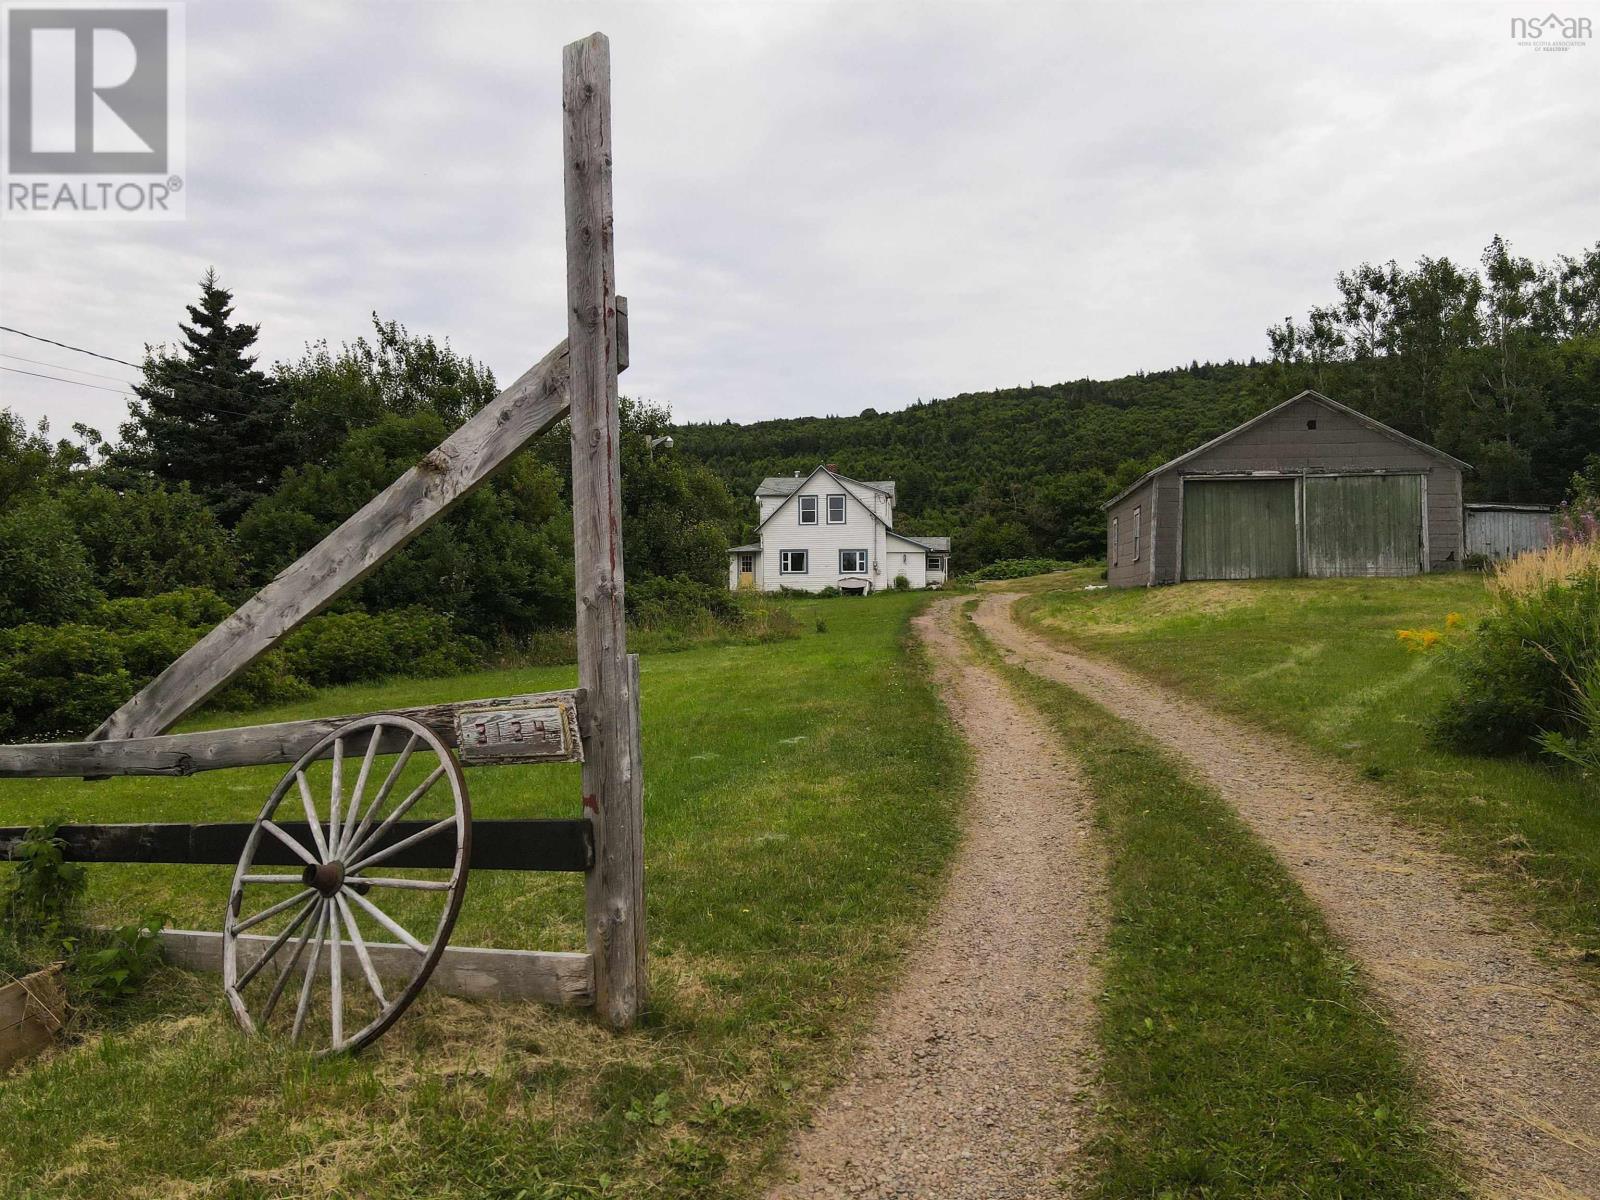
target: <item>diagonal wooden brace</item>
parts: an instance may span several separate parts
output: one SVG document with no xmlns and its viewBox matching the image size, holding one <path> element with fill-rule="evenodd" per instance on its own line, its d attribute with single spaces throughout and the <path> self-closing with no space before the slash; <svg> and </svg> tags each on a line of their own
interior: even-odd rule
<svg viewBox="0 0 1600 1200">
<path fill-rule="evenodd" d="M 99 740 L 152 736 L 166 732 L 271 649 L 275 643 L 377 569 L 412 538 L 450 510 L 503 466 L 516 451 L 563 420 L 568 414 L 570 379 L 568 343 L 563 341 L 413 467 L 201 639 L 103 723 L 90 737 Z M 626 362 L 626 345 L 618 344 L 619 360 Z"/>
</svg>

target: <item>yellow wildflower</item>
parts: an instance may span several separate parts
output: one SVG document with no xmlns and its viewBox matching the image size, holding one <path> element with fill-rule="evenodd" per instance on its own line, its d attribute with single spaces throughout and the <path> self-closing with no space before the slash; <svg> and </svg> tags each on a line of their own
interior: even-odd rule
<svg viewBox="0 0 1600 1200">
<path fill-rule="evenodd" d="M 1442 636 L 1437 630 L 1427 629 L 1418 630 L 1402 629 L 1396 631 L 1397 641 L 1408 649 L 1422 651 L 1430 650 L 1441 641 Z"/>
<path fill-rule="evenodd" d="M 1453 628 L 1459 626 L 1463 620 L 1462 614 L 1456 611 L 1452 611 L 1446 615 L 1445 623 L 1447 628 Z"/>
</svg>

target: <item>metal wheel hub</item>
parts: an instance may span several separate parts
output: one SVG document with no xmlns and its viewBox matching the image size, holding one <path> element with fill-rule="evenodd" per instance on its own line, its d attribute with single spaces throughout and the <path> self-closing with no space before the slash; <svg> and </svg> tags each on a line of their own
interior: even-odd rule
<svg viewBox="0 0 1600 1200">
<path fill-rule="evenodd" d="M 345 882 L 345 871 L 344 864 L 336 860 L 313 866 L 307 864 L 302 873 L 302 881 L 306 887 L 315 889 L 323 898 L 330 899 L 338 895 Z"/>
</svg>

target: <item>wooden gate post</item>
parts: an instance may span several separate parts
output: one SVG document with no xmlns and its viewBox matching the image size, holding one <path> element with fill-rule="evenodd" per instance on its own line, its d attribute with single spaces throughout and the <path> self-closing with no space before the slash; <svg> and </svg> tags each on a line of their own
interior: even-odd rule
<svg viewBox="0 0 1600 1200">
<path fill-rule="evenodd" d="M 642 784 L 637 731 L 637 661 L 626 650 L 617 391 L 618 347 L 614 276 L 609 41 L 598 33 L 563 48 L 564 176 L 569 332 L 577 641 L 580 687 L 587 689 L 590 718 L 583 768 L 583 804 L 594 829 L 595 859 L 586 881 L 586 935 L 594 966 L 596 1007 L 613 1026 L 624 1027 L 636 1021 L 646 1001 Z"/>
</svg>

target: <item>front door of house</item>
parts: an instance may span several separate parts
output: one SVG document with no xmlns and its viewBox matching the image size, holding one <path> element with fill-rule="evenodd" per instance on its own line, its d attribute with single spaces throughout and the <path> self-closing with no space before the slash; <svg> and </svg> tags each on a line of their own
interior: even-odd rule
<svg viewBox="0 0 1600 1200">
<path fill-rule="evenodd" d="M 754 554 L 740 554 L 738 560 L 738 586 L 742 589 L 754 589 Z"/>
</svg>

